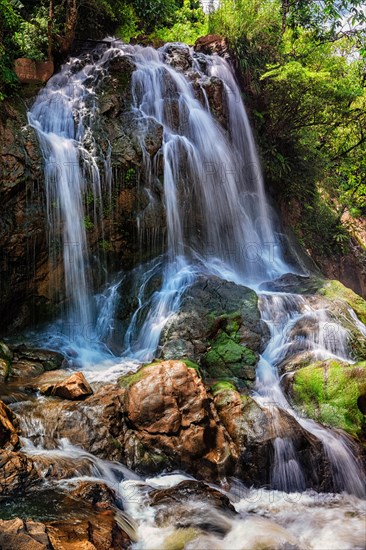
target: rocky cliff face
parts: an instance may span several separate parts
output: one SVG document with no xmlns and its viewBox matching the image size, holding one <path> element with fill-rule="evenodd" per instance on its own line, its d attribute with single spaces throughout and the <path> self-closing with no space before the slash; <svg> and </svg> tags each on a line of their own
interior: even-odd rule
<svg viewBox="0 0 366 550">
<path fill-rule="evenodd" d="M 42 160 L 35 133 L 27 124 L 26 105 L 20 97 L 11 101 L 4 101 L 0 108 L 0 141 L 1 145 L 0 170 L 1 175 L 0 194 L 1 205 L 0 230 L 0 330 L 13 329 L 32 321 L 36 321 L 44 312 L 47 301 L 47 280 L 49 276 L 47 268 L 47 249 L 44 190 L 42 168 Z"/>
<path fill-rule="evenodd" d="M 152 259 L 163 252 L 165 247 L 165 220 L 162 178 L 162 127 L 152 118 L 141 118 L 131 110 L 131 77 L 134 67 L 132 60 L 126 55 L 111 60 L 106 74 L 98 88 L 97 110 L 92 133 L 85 136 L 83 146 L 96 158 L 102 181 L 102 206 L 86 191 L 84 200 L 86 228 L 95 289 L 103 283 L 103 267 L 110 272 L 133 268 L 138 263 Z M 62 249 L 57 239 L 51 238 L 47 219 L 42 156 L 34 130 L 27 123 L 27 106 L 23 99 L 16 98 L 1 105 L 0 132 L 2 146 L 0 164 L 2 180 L 0 191 L 2 210 L 0 230 L 0 305 L 0 331 L 4 333 L 45 320 L 55 315 L 64 302 Z M 166 62 L 189 75 L 200 101 L 209 101 L 212 110 L 225 128 L 227 117 L 222 82 L 214 77 L 202 79 L 192 68 L 189 50 L 172 46 L 166 50 Z M 167 105 L 172 127 L 178 128 L 180 120 L 173 98 Z M 149 162 L 155 165 L 155 180 L 151 181 Z M 79 64 L 87 63 L 89 54 L 85 54 Z M 97 210 L 98 216 L 97 224 L 94 216 Z M 26 103 L 32 104 L 32 97 Z M 27 89 L 24 94 L 31 95 Z"/>
</svg>

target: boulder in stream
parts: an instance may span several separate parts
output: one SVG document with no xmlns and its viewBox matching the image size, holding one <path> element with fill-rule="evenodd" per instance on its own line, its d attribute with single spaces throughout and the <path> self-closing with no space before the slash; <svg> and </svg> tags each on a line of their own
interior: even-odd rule
<svg viewBox="0 0 366 550">
<path fill-rule="evenodd" d="M 82 372 L 76 372 L 67 378 L 53 385 L 52 384 L 43 386 L 40 391 L 45 395 L 50 396 L 55 396 L 71 400 L 76 400 L 83 399 L 93 394 L 93 391 L 90 385 L 85 378 Z"/>
<path fill-rule="evenodd" d="M 209 478 L 215 477 L 229 469 L 236 454 L 235 448 L 220 422 L 215 409 L 202 381 L 194 368 L 188 368 L 183 361 L 165 361 L 144 367 L 134 374 L 120 378 L 120 384 L 126 388 L 124 404 L 127 425 L 132 429 L 143 445 L 149 449 L 158 449 L 167 455 L 172 463 Z"/>
</svg>

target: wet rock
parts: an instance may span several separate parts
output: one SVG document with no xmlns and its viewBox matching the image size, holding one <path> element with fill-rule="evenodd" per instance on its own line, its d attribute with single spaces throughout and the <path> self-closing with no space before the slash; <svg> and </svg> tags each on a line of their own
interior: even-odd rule
<svg viewBox="0 0 366 550">
<path fill-rule="evenodd" d="M 274 455 L 274 443 L 279 440 L 290 440 L 296 450 L 299 462 L 306 474 L 307 487 L 315 487 L 322 490 L 331 488 L 331 481 L 329 477 L 329 466 L 321 443 L 302 428 L 297 422 L 295 418 L 284 410 L 277 407 L 276 403 L 268 403 L 266 407 L 260 406 L 252 397 L 239 394 L 234 387 L 230 387 L 225 383 L 213 387 L 215 405 L 220 419 L 237 447 L 240 454 L 236 473 L 246 484 L 265 485 L 273 483 L 272 474 Z M 288 490 L 292 490 L 289 485 Z"/>
<path fill-rule="evenodd" d="M 18 518 L 8 520 L 0 520 L 0 548 L 7 550 L 49 550 L 50 547 L 45 525 L 39 522 L 35 522 L 31 520 L 25 520 Z"/>
<path fill-rule="evenodd" d="M 43 386 L 41 389 L 41 393 L 48 396 L 57 396 L 66 399 L 74 400 L 83 399 L 93 394 L 93 390 L 85 378 L 82 372 L 77 372 L 60 382 L 59 382 L 54 385 Z"/>
<path fill-rule="evenodd" d="M 200 277 L 185 294 L 179 310 L 166 325 L 161 338 L 161 354 L 164 359 L 175 359 L 186 358 L 202 366 L 205 379 L 232 379 L 243 386 L 250 386 L 255 378 L 255 367 L 257 360 L 257 354 L 268 339 L 268 327 L 261 321 L 255 292 L 245 287 L 213 277 L 207 278 Z"/>
<path fill-rule="evenodd" d="M 228 53 L 228 46 L 227 39 L 219 35 L 215 34 L 208 34 L 208 35 L 198 38 L 194 46 L 195 52 L 201 52 L 205 54 L 211 55 L 215 53 L 221 56 L 225 57 Z"/>
<path fill-rule="evenodd" d="M 272 281 L 262 283 L 259 288 L 262 290 L 268 290 L 274 292 L 282 292 L 304 294 L 315 293 L 319 285 L 319 278 L 317 278 L 306 276 L 302 276 L 291 273 L 287 273 L 276 279 Z"/>
<path fill-rule="evenodd" d="M 45 482 L 69 479 L 82 476 L 91 476 L 93 473 L 93 463 L 89 456 L 82 453 L 78 456 L 52 455 L 47 453 L 32 456 L 19 452 L 0 450 L 0 496 L 5 497 L 24 494 L 30 490 L 41 488 Z"/>
<path fill-rule="evenodd" d="M 165 63 L 172 66 L 177 70 L 182 71 L 187 71 L 191 67 L 192 63 L 192 59 L 190 53 L 189 47 L 185 45 L 181 44 L 175 44 L 174 43 L 165 45 L 162 49 L 164 56 Z"/>
<path fill-rule="evenodd" d="M 16 518 L 8 521 L 0 520 L 0 547 L 4 550 L 48 550 L 52 548 L 60 550 L 122 550 L 130 548 L 131 540 L 127 533 L 118 525 L 113 513 L 107 511 L 86 519 L 80 519 L 74 516 L 71 520 L 63 520 L 55 522 L 41 522 Z"/>
<path fill-rule="evenodd" d="M 20 453 L 9 451 L 0 451 L 0 496 L 18 495 L 22 493 L 25 489 L 33 484 L 39 477 L 31 459 Z"/>
<path fill-rule="evenodd" d="M 115 504 L 116 498 L 114 493 L 105 483 L 101 482 L 81 481 L 74 490 L 69 493 L 70 497 L 78 500 L 82 500 L 90 504 L 99 508 L 106 508 L 110 507 Z"/>
<path fill-rule="evenodd" d="M 73 521 L 63 520 L 46 524 L 47 532 L 52 548 L 72 550 L 124 550 L 131 547 L 131 540 L 128 534 L 121 528 L 116 520 L 114 512 L 106 510 L 86 519 L 73 518 Z"/>
<path fill-rule="evenodd" d="M 229 498 L 219 491 L 209 486 L 202 482 L 186 480 L 171 488 L 152 491 L 149 495 L 149 501 L 152 506 L 166 505 L 168 508 L 176 503 L 180 503 L 183 501 L 199 501 L 207 503 L 219 509 L 230 511 L 235 513 L 235 509 L 230 502 Z"/>
<path fill-rule="evenodd" d="M 47 283 L 49 276 L 47 269 L 48 256 L 46 211 L 43 187 L 38 183 L 42 181 L 42 157 L 34 130 L 27 125 L 26 103 L 18 96 L 2 101 L 0 108 L 0 176 L 2 183 L 0 191 L 0 200 L 2 206 L 0 228 L 0 328 L 3 333 L 21 327 L 27 323 L 42 320 L 50 309 L 50 290 Z"/>
<path fill-rule="evenodd" d="M 295 371 L 307 366 L 313 362 L 313 357 L 311 353 L 307 351 L 303 352 L 300 352 L 285 358 L 278 367 L 280 373 L 285 375 L 293 373 Z M 287 383 L 287 376 L 281 381 L 285 387 Z"/>
<path fill-rule="evenodd" d="M 366 392 L 366 362 L 351 364 L 336 360 L 331 359 L 323 361 L 318 361 L 295 372 L 293 376 L 288 383 L 290 392 L 297 406 L 305 415 L 326 425 L 342 429 L 354 437 L 362 438 L 366 425 L 364 416 L 358 405 L 358 401 Z"/>
<path fill-rule="evenodd" d="M 165 453 L 174 464 L 181 465 L 191 471 L 198 471 L 200 475 L 217 476 L 219 472 L 230 468 L 235 451 L 225 431 L 219 421 L 215 410 L 202 382 L 194 369 L 188 368 L 182 361 L 166 361 L 145 367 L 130 377 L 122 377 L 119 383 L 126 388 L 124 402 L 128 425 L 134 430 L 139 440 L 149 449 L 159 449 Z"/>
<path fill-rule="evenodd" d="M 205 78 L 200 78 L 194 85 L 195 90 L 199 93 L 199 88 L 203 89 L 206 97 L 210 106 L 211 112 L 224 128 L 227 128 L 228 120 L 228 112 L 226 103 L 225 92 L 223 81 L 216 77 L 213 76 Z"/>
<path fill-rule="evenodd" d="M 16 449 L 19 445 L 19 440 L 16 427 L 17 425 L 17 421 L 15 416 L 11 410 L 0 400 L 0 448 L 7 450 L 12 450 Z"/>
<path fill-rule="evenodd" d="M 54 351 L 43 349 L 38 349 L 28 348 L 23 345 L 14 347 L 12 347 L 14 358 L 14 362 L 23 360 L 32 361 L 41 364 L 44 371 L 50 371 L 67 367 L 67 361 L 61 353 Z"/>
<path fill-rule="evenodd" d="M 63 355 L 57 352 L 49 350 L 28 348 L 24 345 L 18 346 L 11 346 L 13 357 L 11 366 L 9 379 L 13 382 L 18 379 L 23 382 L 40 375 L 45 371 L 50 371 L 65 367 L 67 366 L 67 362 Z"/>
<path fill-rule="evenodd" d="M 235 511 L 228 498 L 219 491 L 201 482 L 193 481 L 184 481 L 173 488 L 154 491 L 149 494 L 149 504 L 157 509 L 155 513 L 155 520 L 159 526 L 164 527 L 174 524 L 176 537 L 180 532 L 183 539 L 192 540 L 204 532 L 213 533 L 222 537 L 230 530 L 231 521 Z M 171 540 L 175 540 L 173 534 Z M 177 537 L 176 542 L 180 539 Z"/>
<path fill-rule="evenodd" d="M 9 376 L 11 368 L 12 358 L 13 360 L 13 355 L 11 351 L 5 343 L 0 341 L 0 383 L 5 382 Z"/>
</svg>

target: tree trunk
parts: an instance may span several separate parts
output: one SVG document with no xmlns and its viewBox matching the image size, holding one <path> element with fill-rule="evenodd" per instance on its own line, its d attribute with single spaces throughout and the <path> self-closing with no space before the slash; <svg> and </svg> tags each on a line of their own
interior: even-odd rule
<svg viewBox="0 0 366 550">
<path fill-rule="evenodd" d="M 48 61 L 52 61 L 52 33 L 53 25 L 54 13 L 53 0 L 49 0 L 49 9 L 48 30 Z"/>
<path fill-rule="evenodd" d="M 61 53 L 67 53 L 70 49 L 74 40 L 77 22 L 78 11 L 77 0 L 67 0 L 67 9 L 65 27 L 65 33 L 62 41 L 61 48 Z"/>
</svg>

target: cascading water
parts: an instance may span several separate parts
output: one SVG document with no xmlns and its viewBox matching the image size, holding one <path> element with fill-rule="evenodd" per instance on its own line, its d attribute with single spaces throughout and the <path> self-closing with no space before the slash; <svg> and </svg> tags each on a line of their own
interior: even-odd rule
<svg viewBox="0 0 366 550">
<path fill-rule="evenodd" d="M 124 45 L 115 41 L 112 48 L 98 51 L 83 60 L 74 59 L 67 63 L 39 94 L 29 114 L 29 122 L 36 129 L 44 156 L 50 243 L 62 236 L 65 279 L 66 323 L 88 329 L 89 339 L 79 337 L 77 344 L 92 349 L 91 355 L 79 354 L 79 363 L 90 381 L 98 383 L 105 380 L 101 358 L 117 378 L 121 371 L 136 370 L 141 362 L 149 361 L 155 356 L 162 329 L 179 307 L 182 295 L 199 274 L 213 275 L 254 288 L 291 270 L 284 259 L 275 217 L 266 199 L 260 166 L 248 118 L 233 74 L 227 62 L 219 57 L 196 54 L 184 45 L 167 45 L 159 50 Z M 270 329 L 271 339 L 259 362 L 254 397 L 260 406 L 269 410 L 275 431 L 282 411 L 292 416 L 303 429 L 322 443 L 331 467 L 334 489 L 358 496 L 319 495 L 303 491 L 309 486 L 291 438 L 275 437 L 272 476 L 273 492 L 248 490 L 233 480 L 228 495 L 241 517 L 221 515 L 213 506 L 189 501 L 177 513 L 177 523 L 182 524 L 182 509 L 190 518 L 187 525 L 194 530 L 206 525 L 206 531 L 184 548 L 241 548 L 268 547 L 317 548 L 317 537 L 329 543 L 329 533 L 319 527 L 318 515 L 324 514 L 324 523 L 331 515 L 340 541 L 338 548 L 362 548 L 362 503 L 356 498 L 365 495 L 360 469 L 346 438 L 296 414 L 282 391 L 278 368 L 285 360 L 300 352 L 307 352 L 315 359 L 336 358 L 350 362 L 347 344 L 347 332 L 330 318 L 326 311 L 312 308 L 307 299 L 294 294 L 262 293 L 259 300 L 262 319 Z M 163 160 L 163 183 L 167 234 L 165 254 L 150 263 L 141 277 L 136 294 L 136 309 L 125 332 L 122 358 L 115 358 L 107 347 L 115 332 L 114 320 L 123 286 L 123 275 L 96 293 L 89 273 L 90 256 L 85 228 L 85 192 L 92 194 L 95 225 L 102 217 L 103 190 L 110 196 L 113 182 L 110 160 L 111 148 L 98 165 L 92 125 L 98 116 L 97 85 L 107 72 L 110 59 L 128 55 L 135 66 L 132 78 L 132 112 L 146 129 L 151 116 L 162 127 L 163 141 L 160 156 Z M 55 434 L 56 419 L 29 401 L 15 406 L 21 418 L 22 452 L 50 463 L 65 460 L 70 463 L 71 481 L 89 476 L 104 480 L 123 498 L 126 509 L 136 521 L 139 542 L 134 548 L 162 548 L 176 529 L 171 526 L 162 527 L 145 497 L 154 487 L 172 487 L 187 476 L 181 473 L 142 480 L 121 465 L 99 460 Z M 212 78 L 222 81 L 225 125 L 220 125 L 212 114 L 206 88 Z M 145 171 L 148 175 L 146 192 L 151 201 L 156 200 L 149 185 L 158 179 L 158 168 L 144 150 Z M 185 69 L 174 68 L 174 47 L 183 56 Z M 339 517 L 353 523 L 345 532 L 339 526 Z M 150 282 L 160 278 L 160 288 L 151 293 Z M 128 482 L 134 483 L 134 499 L 128 499 Z M 355 316 L 355 324 L 361 332 L 366 330 Z M 307 519 L 299 526 L 297 514 Z M 142 232 L 144 224 L 143 216 L 138 221 Z M 139 135 L 143 151 L 145 136 Z M 99 173 L 99 165 L 104 165 L 104 173 Z M 334 337 L 329 338 L 329 326 Z"/>
<path fill-rule="evenodd" d="M 271 339 L 260 360 L 257 368 L 256 397 L 259 403 L 270 409 L 276 424 L 276 409 L 281 409 L 292 415 L 303 428 L 322 442 L 330 464 L 335 491 L 344 491 L 361 496 L 365 495 L 363 473 L 346 439 L 339 435 L 335 434 L 311 420 L 303 418 L 295 412 L 283 393 L 277 367 L 287 358 L 301 352 L 309 352 L 314 360 L 333 358 L 350 362 L 347 343 L 348 332 L 322 309 L 313 310 L 304 297 L 293 294 L 261 294 L 260 299 L 260 307 L 263 320 L 268 324 L 271 334 Z M 302 491 L 306 486 L 305 479 L 298 462 L 292 441 L 278 437 L 274 443 L 275 456 L 273 470 L 273 478 L 274 486 L 282 490 Z"/>
<path fill-rule="evenodd" d="M 224 82 L 224 101 L 227 107 L 229 133 L 225 132 L 210 112 L 208 101 L 200 102 L 189 77 L 169 65 L 168 50 L 118 45 L 114 47 L 99 55 L 96 61 L 91 59 L 78 71 L 78 60 L 71 61 L 53 78 L 39 95 L 29 114 L 29 121 L 37 131 L 45 160 L 45 170 L 48 214 L 53 239 L 62 231 L 66 299 L 69 309 L 68 322 L 83 327 L 93 327 L 95 323 L 87 239 L 84 225 L 85 213 L 83 198 L 87 188 L 91 190 L 95 204 L 102 201 L 100 173 L 93 154 L 86 152 L 84 142 L 93 142 L 93 123 L 97 112 L 95 89 L 111 58 L 121 55 L 130 55 L 136 67 L 132 77 L 133 111 L 143 120 L 152 117 L 163 126 L 164 191 L 167 231 L 167 253 L 161 289 L 151 301 L 152 306 L 140 333 L 135 335 L 133 348 L 138 350 L 136 357 L 148 361 L 154 355 L 162 329 L 173 312 L 177 309 L 182 292 L 192 283 L 198 266 L 203 266 L 213 273 L 225 273 L 234 280 L 253 285 L 280 275 L 289 270 L 281 255 L 280 240 L 274 229 L 274 217 L 266 200 L 259 162 L 248 120 L 237 85 L 226 61 L 217 57 L 199 55 L 192 58 L 189 49 L 181 46 L 187 59 L 191 60 L 193 70 L 201 75 L 201 93 L 205 96 L 204 83 L 215 74 Z M 157 178 L 149 157 L 145 154 L 146 169 L 152 181 Z M 102 338 L 103 328 L 97 322 L 96 335 Z M 166 105 L 170 102 L 176 110 L 175 119 Z M 110 170 L 107 165 L 105 181 L 110 183 Z M 85 177 L 86 169 L 92 177 Z"/>
<path fill-rule="evenodd" d="M 167 252 L 168 258 L 164 272 L 162 288 L 153 298 L 148 316 L 133 345 L 138 351 L 137 358 L 148 361 L 154 356 L 162 329 L 172 314 L 178 309 L 181 294 L 193 281 L 195 275 L 203 265 L 210 273 L 226 273 L 229 278 L 252 285 L 279 275 L 289 270 L 281 255 L 280 241 L 274 230 L 273 216 L 265 196 L 260 166 L 248 120 L 240 95 L 239 89 L 225 60 L 208 56 L 193 57 L 193 69 L 201 74 L 203 82 L 211 75 L 218 75 L 224 83 L 224 100 L 227 105 L 230 132 L 226 134 L 210 112 L 208 101 L 203 104 L 197 99 L 193 86 L 187 77 L 166 63 L 167 50 L 156 51 L 150 48 L 135 48 L 134 55 L 136 69 L 133 75 L 132 86 L 135 109 L 144 117 L 153 117 L 163 126 L 164 195 L 167 224 Z M 174 118 L 166 105 L 170 101 L 177 110 Z M 177 128 L 175 117 L 180 121 Z M 184 53 L 189 56 L 188 47 Z M 207 75 L 202 71 L 205 65 Z M 206 94 L 202 85 L 201 92 Z"/>
</svg>

